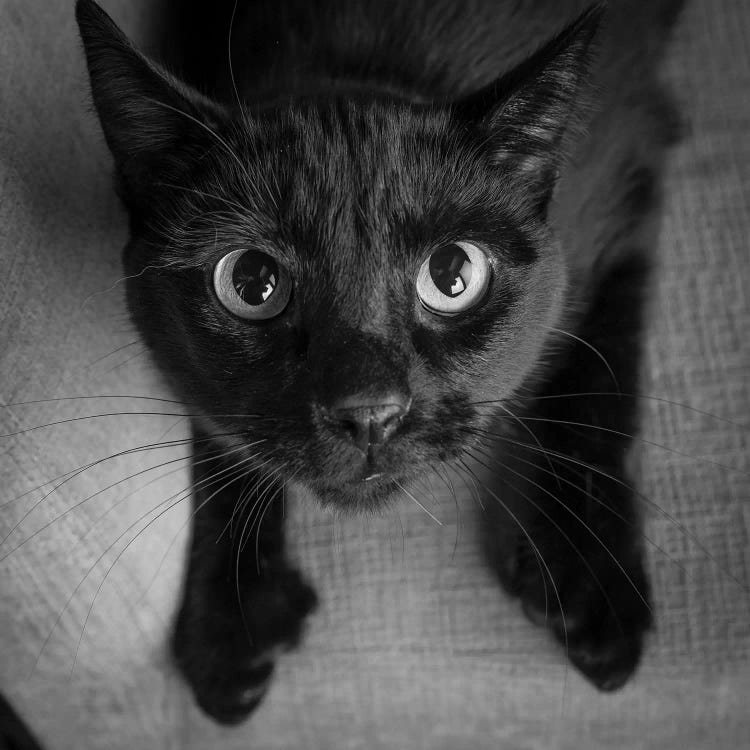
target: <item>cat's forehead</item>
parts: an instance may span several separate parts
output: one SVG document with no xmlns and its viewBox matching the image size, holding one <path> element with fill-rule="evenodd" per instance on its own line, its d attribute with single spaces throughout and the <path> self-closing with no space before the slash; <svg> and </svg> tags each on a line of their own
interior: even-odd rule
<svg viewBox="0 0 750 750">
<path fill-rule="evenodd" d="M 297 177 L 321 180 L 328 176 L 336 180 L 348 175 L 371 181 L 379 176 L 408 178 L 410 169 L 430 166 L 424 161 L 433 162 L 453 153 L 459 163 L 460 139 L 447 111 L 439 107 L 376 100 L 362 102 L 350 99 L 332 98 L 321 102 L 289 105 L 267 113 L 255 131 L 257 153 L 273 151 L 282 158 L 270 161 L 283 169 L 297 169 Z"/>
<path fill-rule="evenodd" d="M 263 186 L 271 186 L 270 210 L 286 235 L 298 230 L 303 236 L 323 239 L 324 245 L 413 242 L 404 236 L 428 225 L 437 232 L 476 207 L 477 200 L 486 201 L 496 192 L 488 183 L 492 179 L 478 151 L 444 108 L 379 101 L 360 102 L 344 99 L 333 99 L 304 106 L 290 105 L 272 113 L 256 128 L 248 153 L 250 176 Z M 305 250 L 316 251 L 314 241 Z"/>
<path fill-rule="evenodd" d="M 476 237 L 487 239 L 504 231 L 503 196 L 485 160 L 444 108 L 375 101 L 359 102 L 343 99 L 332 99 L 321 103 L 289 104 L 237 119 L 236 132 L 213 148 L 213 159 L 207 159 L 195 179 L 197 189 L 180 192 L 178 219 L 189 253 L 165 251 L 179 266 L 216 262 L 226 248 L 251 245 L 279 256 L 282 261 L 310 277 L 318 276 L 340 286 L 343 297 L 355 286 L 365 290 L 384 283 L 396 273 L 421 261 L 423 254 L 441 243 Z M 234 150 L 228 160 L 225 143 Z"/>
</svg>

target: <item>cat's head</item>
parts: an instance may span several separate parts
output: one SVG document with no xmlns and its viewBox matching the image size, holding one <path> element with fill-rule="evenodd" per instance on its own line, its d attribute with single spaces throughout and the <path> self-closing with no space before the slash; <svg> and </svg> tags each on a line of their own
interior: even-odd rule
<svg viewBox="0 0 750 750">
<path fill-rule="evenodd" d="M 117 167 L 119 189 L 131 216 L 131 239 L 125 251 L 129 306 L 135 322 L 159 364 L 208 431 L 234 445 L 245 443 L 253 464 L 310 488 L 324 501 L 357 508 L 380 502 L 415 475 L 457 459 L 488 422 L 488 403 L 510 398 L 538 365 L 548 330 L 559 318 L 567 281 L 563 259 L 546 223 L 566 138 L 580 101 L 587 55 L 598 14 L 589 13 L 520 67 L 474 95 L 457 102 L 419 102 L 363 88 L 246 104 L 243 108 L 214 103 L 170 77 L 140 54 L 91 0 L 80 0 L 77 10 L 97 109 Z"/>
</svg>

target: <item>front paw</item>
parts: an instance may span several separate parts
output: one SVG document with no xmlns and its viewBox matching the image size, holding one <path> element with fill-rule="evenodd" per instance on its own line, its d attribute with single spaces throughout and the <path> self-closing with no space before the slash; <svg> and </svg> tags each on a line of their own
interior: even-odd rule
<svg viewBox="0 0 750 750">
<path fill-rule="evenodd" d="M 648 582 L 639 557 L 626 563 L 617 563 L 600 549 L 593 553 L 582 546 L 580 557 L 570 550 L 570 556 L 560 560 L 540 549 L 544 562 L 532 551 L 527 543 L 523 543 L 500 572 L 502 582 L 509 591 L 520 598 L 525 614 L 533 623 L 550 628 L 558 641 L 566 647 L 569 660 L 585 677 L 601 691 L 613 691 L 622 687 L 634 673 L 640 661 L 645 635 L 652 623 Z"/>
<path fill-rule="evenodd" d="M 265 575 L 240 589 L 240 598 L 230 585 L 222 596 L 204 602 L 188 590 L 177 618 L 171 645 L 176 664 L 190 686 L 201 709 L 219 723 L 231 725 L 243 721 L 257 708 L 269 688 L 276 657 L 280 652 L 295 646 L 301 637 L 305 618 L 317 605 L 317 595 L 296 571 L 285 568 Z"/>
</svg>

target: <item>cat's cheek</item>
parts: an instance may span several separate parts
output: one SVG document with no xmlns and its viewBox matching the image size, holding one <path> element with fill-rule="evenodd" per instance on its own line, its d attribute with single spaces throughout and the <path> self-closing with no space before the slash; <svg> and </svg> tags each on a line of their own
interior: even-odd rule
<svg viewBox="0 0 750 750">
<path fill-rule="evenodd" d="M 550 365 L 546 352 L 549 339 L 563 324 L 568 286 L 567 273 L 560 254 L 553 244 L 539 262 L 530 267 L 522 278 L 517 277 L 516 293 L 513 306 L 509 308 L 501 330 L 485 354 L 489 364 L 483 371 L 483 377 L 475 382 L 476 390 L 472 389 L 473 396 L 478 400 L 506 398 L 511 396 L 535 377 L 541 377 Z"/>
</svg>

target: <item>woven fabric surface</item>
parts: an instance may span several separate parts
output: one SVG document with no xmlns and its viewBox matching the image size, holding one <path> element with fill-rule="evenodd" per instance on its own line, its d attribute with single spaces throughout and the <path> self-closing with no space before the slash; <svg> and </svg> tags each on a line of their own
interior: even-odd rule
<svg viewBox="0 0 750 750">
<path fill-rule="evenodd" d="M 745 328 L 750 322 L 750 257 L 750 5 L 744 0 L 692 0 L 678 28 L 663 70 L 686 118 L 686 132 L 670 163 L 645 368 L 640 472 L 657 624 L 638 677 L 618 695 L 600 696 L 573 671 L 548 636 L 528 623 L 485 568 L 476 539 L 482 517 L 469 492 L 457 486 L 458 499 L 436 482 L 429 506 L 441 526 L 408 500 L 382 519 L 334 520 L 300 499 L 288 505 L 292 550 L 323 598 L 300 650 L 281 659 L 273 688 L 252 721 L 238 729 L 220 730 L 201 716 L 167 660 L 164 644 L 180 584 L 188 511 L 184 502 L 159 517 L 142 515 L 187 484 L 180 446 L 156 455 L 123 452 L 162 438 L 184 438 L 186 423 L 161 403 L 109 400 L 60 402 L 0 408 L 0 433 L 15 433 L 27 426 L 105 412 L 163 412 L 100 417 L 0 438 L 0 538 L 8 536 L 0 550 L 0 688 L 51 750 L 139 748 L 305 750 L 558 750 L 740 748 L 750 735 L 747 695 L 750 691 L 750 344 Z M 0 358 L 0 398 L 4 404 L 79 395 L 138 394 L 169 397 L 125 319 L 118 254 L 126 236 L 126 221 L 111 188 L 109 158 L 87 102 L 85 73 L 69 4 L 61 0 L 0 0 Z M 113 0 L 105 4 L 134 38 L 143 39 L 148 3 Z M 34 487 L 73 469 L 118 452 L 117 457 L 71 478 L 48 497 Z M 127 544 L 151 518 L 156 520 L 121 554 Z M 137 474 L 167 460 L 160 472 Z"/>
</svg>

